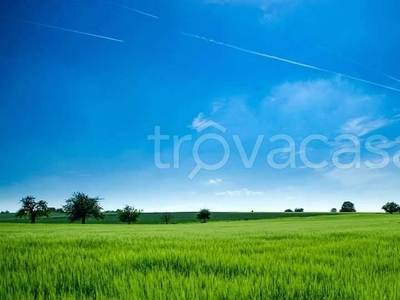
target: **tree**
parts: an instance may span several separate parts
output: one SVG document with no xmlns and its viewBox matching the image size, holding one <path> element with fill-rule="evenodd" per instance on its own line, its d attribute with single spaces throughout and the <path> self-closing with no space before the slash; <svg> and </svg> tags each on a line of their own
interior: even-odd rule
<svg viewBox="0 0 400 300">
<path fill-rule="evenodd" d="M 173 219 L 173 215 L 170 213 L 165 212 L 165 214 L 164 212 L 161 216 L 161 221 L 166 224 L 169 224 L 172 219 Z"/>
<path fill-rule="evenodd" d="M 209 209 L 203 208 L 205 209 L 201 209 L 197 214 L 196 217 L 199 221 L 200 219 L 202 223 L 206 223 L 211 217 L 211 213 Z"/>
<path fill-rule="evenodd" d="M 31 223 L 36 223 L 36 219 L 42 217 L 48 217 L 50 216 L 50 212 L 48 208 L 47 203 L 46 201 L 41 200 L 37 202 L 35 201 L 35 197 L 31 196 L 28 196 L 19 201 L 22 203 L 22 207 L 18 210 L 15 216 L 18 218 L 24 218 L 29 217 Z"/>
<path fill-rule="evenodd" d="M 337 209 L 336 208 L 332 208 L 330 212 L 333 213 L 337 213 Z"/>
<path fill-rule="evenodd" d="M 118 217 L 120 222 L 131 224 L 132 223 L 136 223 L 138 220 L 140 216 L 141 212 L 132 206 L 130 206 L 126 205 L 123 210 L 117 210 Z"/>
<path fill-rule="evenodd" d="M 341 210 L 340 208 L 340 212 L 356 212 L 356 211 L 355 207 L 353 203 L 349 201 L 345 201 L 342 205 Z"/>
<path fill-rule="evenodd" d="M 286 209 L 285 212 L 287 213 L 291 213 L 294 212 L 290 209 Z"/>
<path fill-rule="evenodd" d="M 100 205 L 100 198 L 98 197 L 92 198 L 87 195 L 83 193 L 77 192 L 72 195 L 72 197 L 66 200 L 66 205 L 62 207 L 64 211 L 68 216 L 69 222 L 74 222 L 80 220 L 82 224 L 86 224 L 87 218 L 94 218 L 98 220 L 100 219 L 104 219 L 105 216 L 102 212 L 102 208 Z"/>
<path fill-rule="evenodd" d="M 296 207 L 295 212 L 304 212 L 304 209 L 302 208 L 297 208 Z"/>
<path fill-rule="evenodd" d="M 391 202 L 389 202 L 385 204 L 382 208 L 384 211 L 390 214 L 392 214 L 396 212 L 400 212 L 400 207 L 397 203 Z"/>
</svg>

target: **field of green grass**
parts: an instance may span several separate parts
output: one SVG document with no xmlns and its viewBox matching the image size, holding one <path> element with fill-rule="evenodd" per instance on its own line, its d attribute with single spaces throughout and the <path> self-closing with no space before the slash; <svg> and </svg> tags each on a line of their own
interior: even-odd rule
<svg viewBox="0 0 400 300">
<path fill-rule="evenodd" d="M 0 224 L 0 299 L 212 299 L 400 299 L 400 215 L 368 214 L 333 215 L 302 218 L 281 218 L 243 222 L 218 222 L 169 225 L 134 225 L 100 224 L 96 225 L 66 224 Z"/>
<path fill-rule="evenodd" d="M 291 217 L 305 217 L 323 215 L 331 215 L 331 213 L 323 213 L 313 212 L 295 213 L 273 212 L 228 212 L 213 212 L 211 217 L 213 221 L 245 220 L 252 220 Z M 171 223 L 184 223 L 197 222 L 196 217 L 197 212 L 180 212 L 176 213 L 172 213 L 173 217 Z M 143 224 L 157 224 L 161 223 L 161 217 L 162 213 L 142 213 L 138 223 Z M 50 218 L 45 218 L 37 219 L 37 223 L 68 223 L 67 217 L 65 214 L 57 213 L 53 213 Z M 98 224 L 113 224 L 120 223 L 116 213 L 107 213 L 105 220 L 99 220 L 89 219 L 87 223 Z M 0 214 L 0 223 L 29 223 L 29 219 L 16 219 L 14 214 Z"/>
</svg>

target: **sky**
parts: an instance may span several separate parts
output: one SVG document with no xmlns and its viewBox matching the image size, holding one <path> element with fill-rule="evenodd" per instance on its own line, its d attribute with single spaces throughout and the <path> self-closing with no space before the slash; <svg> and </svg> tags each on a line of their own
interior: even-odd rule
<svg viewBox="0 0 400 300">
<path fill-rule="evenodd" d="M 352 201 L 358 211 L 381 211 L 382 205 L 389 201 L 398 201 L 400 189 L 400 60 L 398 56 L 400 44 L 399 2 L 394 0 L 373 1 L 261 0 L 198 0 L 154 1 L 122 0 L 113 2 L 96 0 L 7 0 L 0 3 L 0 137 L 0 210 L 17 210 L 21 198 L 31 195 L 59 208 L 75 191 L 101 197 L 103 209 L 112 210 L 128 204 L 147 211 L 196 211 L 204 207 L 217 211 L 279 211 L 301 207 L 308 211 L 329 211 L 332 207 L 339 208 L 344 201 Z"/>
</svg>

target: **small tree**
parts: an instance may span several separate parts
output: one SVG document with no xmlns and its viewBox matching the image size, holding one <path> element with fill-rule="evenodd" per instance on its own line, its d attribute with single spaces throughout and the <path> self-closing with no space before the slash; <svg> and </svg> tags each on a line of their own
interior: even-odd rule
<svg viewBox="0 0 400 300">
<path fill-rule="evenodd" d="M 337 209 L 336 208 L 332 208 L 330 212 L 333 213 L 337 213 Z"/>
<path fill-rule="evenodd" d="M 202 223 L 206 223 L 211 217 L 211 213 L 209 209 L 203 208 L 205 209 L 201 209 L 197 214 L 196 217 L 199 221 L 200 219 Z"/>
<path fill-rule="evenodd" d="M 385 204 L 382 208 L 384 211 L 390 214 L 392 214 L 396 212 L 400 212 L 400 207 L 397 203 L 391 202 L 389 202 Z"/>
<path fill-rule="evenodd" d="M 15 216 L 18 218 L 24 218 L 29 217 L 31 223 L 36 223 L 36 219 L 42 217 L 48 217 L 50 216 L 50 212 L 47 205 L 47 202 L 42 200 L 37 202 L 35 201 L 35 197 L 31 196 L 28 196 L 19 201 L 22 203 L 22 207 L 18 210 Z"/>
<path fill-rule="evenodd" d="M 297 208 L 296 207 L 295 212 L 304 212 L 304 209 L 302 208 Z"/>
<path fill-rule="evenodd" d="M 165 212 L 165 214 L 164 212 L 161 216 L 161 221 L 166 224 L 169 224 L 172 219 L 173 219 L 173 215 L 170 213 Z"/>
<path fill-rule="evenodd" d="M 286 208 L 285 213 L 291 213 L 294 212 L 290 209 L 287 209 Z"/>
<path fill-rule="evenodd" d="M 98 220 L 100 219 L 104 219 L 105 216 L 102 212 L 102 208 L 100 205 L 100 197 L 91 198 L 87 195 L 83 193 L 77 192 L 72 195 L 72 197 L 66 200 L 66 205 L 62 207 L 64 211 L 68 216 L 69 222 L 74 222 L 80 220 L 82 224 L 86 224 L 87 218 L 94 218 Z"/>
<path fill-rule="evenodd" d="M 132 223 L 136 223 L 138 220 L 140 216 L 141 212 L 132 206 L 130 206 L 126 205 L 123 210 L 117 210 L 118 218 L 120 222 L 131 224 Z"/>
<path fill-rule="evenodd" d="M 356 212 L 356 211 L 355 207 L 353 203 L 349 201 L 345 201 L 342 205 L 341 210 L 340 208 L 340 212 Z"/>
</svg>

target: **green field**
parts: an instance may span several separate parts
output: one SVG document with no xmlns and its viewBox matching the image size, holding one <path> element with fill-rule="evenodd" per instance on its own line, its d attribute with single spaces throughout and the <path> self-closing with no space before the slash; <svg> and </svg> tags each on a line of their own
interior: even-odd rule
<svg viewBox="0 0 400 300">
<path fill-rule="evenodd" d="M 282 218 L 242 222 L 218 222 L 169 225 L 132 225 L 30 224 L 0 224 L 0 299 L 230 299 L 400 299 L 400 215 L 370 214 L 350 214 L 348 215 L 322 216 L 303 218 Z"/>
<path fill-rule="evenodd" d="M 211 217 L 213 221 L 251 220 L 268 219 L 288 217 L 306 217 L 322 215 L 331 215 L 331 213 L 323 213 L 313 212 L 295 213 L 273 212 L 228 212 L 213 212 Z M 197 212 L 180 212 L 176 213 L 172 213 L 173 217 L 171 223 L 186 223 L 197 222 L 196 217 Z M 161 217 L 162 213 L 142 213 L 138 223 L 143 224 L 161 224 Z M 67 217 L 65 214 L 53 213 L 50 218 L 45 218 L 37 219 L 37 223 L 68 223 Z M 98 224 L 113 224 L 120 223 L 116 213 L 107 213 L 105 219 L 98 221 L 90 218 L 87 223 Z M 14 214 L 0 214 L 0 223 L 29 223 L 29 219 L 16 219 Z"/>
</svg>

